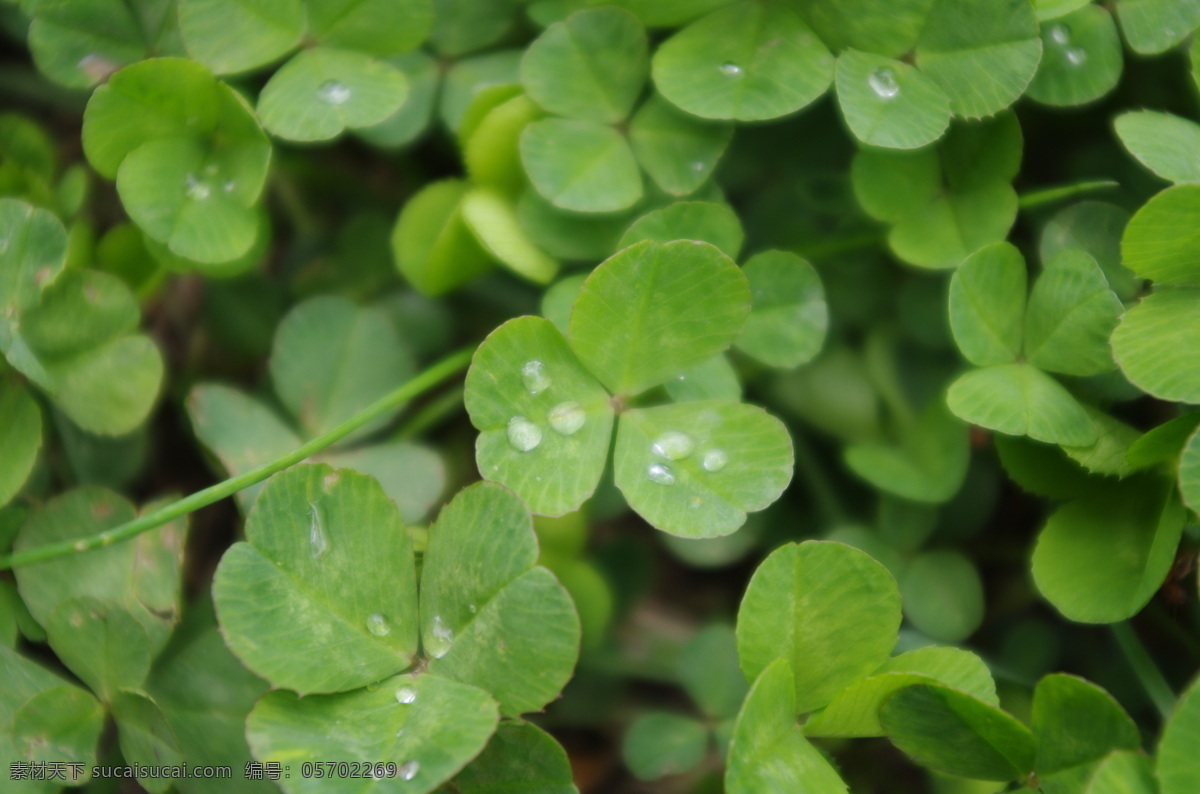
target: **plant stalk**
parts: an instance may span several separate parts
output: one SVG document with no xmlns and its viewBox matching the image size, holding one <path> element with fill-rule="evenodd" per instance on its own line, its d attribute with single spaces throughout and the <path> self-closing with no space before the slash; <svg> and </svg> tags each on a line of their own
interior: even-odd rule
<svg viewBox="0 0 1200 794">
<path fill-rule="evenodd" d="M 1066 185 L 1040 189 L 1019 196 L 1018 205 L 1021 210 L 1035 209 L 1080 195 L 1119 187 L 1119 183 L 1112 180 L 1093 180 Z"/>
<path fill-rule="evenodd" d="M 1134 672 L 1139 682 L 1155 706 L 1164 721 L 1168 719 L 1173 711 L 1176 700 L 1176 695 L 1136 634 L 1127 622 L 1112 624 L 1111 628 L 1119 647 L 1127 662 Z"/>
<path fill-rule="evenodd" d="M 75 540 L 48 544 L 0 556 L 0 570 L 37 564 L 62 557 L 103 547 L 127 540 L 228 497 L 316 454 L 401 404 L 420 396 L 467 367 L 474 353 L 474 347 L 459 350 L 431 366 L 404 384 L 336 427 L 314 438 L 287 455 L 194 493 L 141 517 L 88 537 Z"/>
</svg>

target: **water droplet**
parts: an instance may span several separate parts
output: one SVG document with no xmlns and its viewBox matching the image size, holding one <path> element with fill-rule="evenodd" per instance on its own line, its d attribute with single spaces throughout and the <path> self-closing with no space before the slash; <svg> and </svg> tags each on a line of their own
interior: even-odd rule
<svg viewBox="0 0 1200 794">
<path fill-rule="evenodd" d="M 698 173 L 703 172 L 705 168 L 705 164 L 701 161 L 695 161 L 691 163 L 691 168 L 694 172 Z"/>
<path fill-rule="evenodd" d="M 399 768 L 398 773 L 400 778 L 405 781 L 412 781 L 417 775 L 420 769 L 420 765 L 418 761 L 413 760 L 404 763 Z"/>
<path fill-rule="evenodd" d="M 585 412 L 577 402 L 569 401 L 560 403 L 552 408 L 548 414 L 548 421 L 553 430 L 562 435 L 567 436 L 572 435 L 582 428 L 586 420 Z"/>
<path fill-rule="evenodd" d="M 316 559 L 324 555 L 328 551 L 329 543 L 324 524 L 324 515 L 318 504 L 310 502 L 310 546 L 312 557 Z"/>
<path fill-rule="evenodd" d="M 877 96 L 885 100 L 892 100 L 900 94 L 900 87 L 896 79 L 895 73 L 891 68 L 883 67 L 872 72 L 868 79 L 868 85 Z"/>
<path fill-rule="evenodd" d="M 717 449 L 712 449 L 705 452 L 702 458 L 702 465 L 705 470 L 711 472 L 717 472 L 723 469 L 728 463 L 728 456 L 723 450 Z"/>
<path fill-rule="evenodd" d="M 551 381 L 545 371 L 545 368 L 542 362 L 534 360 L 524 364 L 521 370 L 521 374 L 525 387 L 531 395 L 536 395 L 550 387 Z"/>
<path fill-rule="evenodd" d="M 218 172 L 218 168 L 216 164 L 212 163 L 206 165 L 204 169 L 205 174 L 210 176 L 214 175 Z"/>
<path fill-rule="evenodd" d="M 667 431 L 659 436 L 652 444 L 651 451 L 657 456 L 671 460 L 679 460 L 687 457 L 694 451 L 694 440 L 686 434 L 678 431 Z"/>
<path fill-rule="evenodd" d="M 468 609 L 471 614 L 476 614 L 478 609 L 476 605 L 474 604 L 469 604 Z"/>
<path fill-rule="evenodd" d="M 675 482 L 675 476 L 669 467 L 665 465 L 656 463 L 649 466 L 647 470 L 647 476 L 649 480 L 657 484 L 664 485 L 673 485 Z"/>
<path fill-rule="evenodd" d="M 205 200 L 209 197 L 211 190 L 208 184 L 202 180 L 198 179 L 190 173 L 186 178 L 185 183 L 185 193 L 188 198 L 200 201 Z"/>
<path fill-rule="evenodd" d="M 396 731 L 395 736 L 396 738 L 400 738 L 404 736 L 405 732 L 405 728 L 401 728 Z"/>
<path fill-rule="evenodd" d="M 96 82 L 103 81 L 120 68 L 120 65 L 102 56 L 92 53 L 85 56 L 78 61 L 77 68 L 90 80 Z"/>
<path fill-rule="evenodd" d="M 1070 65 L 1075 66 L 1080 66 L 1086 62 L 1087 58 L 1087 54 L 1085 50 L 1077 47 L 1073 47 L 1066 50 L 1064 54 L 1065 58 Z"/>
<path fill-rule="evenodd" d="M 728 77 L 735 78 L 741 77 L 743 74 L 742 68 L 736 64 L 729 62 L 723 64 L 719 67 L 721 72 Z"/>
<path fill-rule="evenodd" d="M 330 80 L 324 83 L 318 88 L 317 95 L 320 100 L 331 105 L 341 105 L 348 101 L 351 97 L 351 90 L 339 81 Z"/>
<path fill-rule="evenodd" d="M 426 638 L 425 649 L 432 658 L 440 658 L 446 655 L 454 641 L 454 634 L 452 630 L 443 620 L 440 616 L 436 616 L 432 619 L 429 636 Z"/>
<path fill-rule="evenodd" d="M 403 686 L 395 691 L 395 696 L 398 703 L 403 704 L 411 704 L 415 702 L 417 698 L 417 691 L 412 686 Z"/>
<path fill-rule="evenodd" d="M 228 180 L 223 184 L 223 189 L 226 193 L 230 193 L 234 190 L 236 186 L 236 182 L 233 180 Z"/>
<path fill-rule="evenodd" d="M 380 637 L 390 634 L 391 629 L 383 615 L 376 613 L 369 616 L 366 621 L 367 628 L 370 633 L 375 636 Z"/>
<path fill-rule="evenodd" d="M 1059 45 L 1065 45 L 1069 43 L 1071 39 L 1071 32 L 1068 26 L 1062 23 L 1053 25 L 1047 32 L 1051 41 Z"/>
<path fill-rule="evenodd" d="M 542 430 L 523 416 L 515 416 L 509 420 L 507 427 L 507 435 L 510 445 L 515 449 L 521 452 L 528 452 L 538 447 L 542 440 Z"/>
</svg>

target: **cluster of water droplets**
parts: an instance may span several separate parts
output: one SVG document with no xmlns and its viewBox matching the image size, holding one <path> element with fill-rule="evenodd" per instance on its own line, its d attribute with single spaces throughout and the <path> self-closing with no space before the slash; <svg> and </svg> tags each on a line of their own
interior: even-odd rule
<svg viewBox="0 0 1200 794">
<path fill-rule="evenodd" d="M 320 85 L 317 91 L 317 96 L 319 100 L 327 104 L 336 106 L 344 104 L 351 99 L 352 94 L 351 89 L 341 82 L 334 80 L 324 82 Z"/>
<path fill-rule="evenodd" d="M 656 457 L 668 461 L 679 461 L 689 457 L 696 451 L 696 444 L 692 437 L 681 431 L 669 430 L 659 435 L 651 444 L 651 453 Z M 724 469 L 728 462 L 728 454 L 717 448 L 709 448 L 700 453 L 700 465 L 706 472 L 714 473 Z M 651 482 L 666 486 L 673 485 L 676 481 L 676 476 L 668 463 L 656 461 L 647 466 L 647 477 Z"/>
<path fill-rule="evenodd" d="M 890 101 L 898 97 L 900 93 L 900 87 L 894 70 L 889 67 L 881 67 L 873 71 L 868 78 L 868 85 L 877 97 L 885 101 Z"/>
<path fill-rule="evenodd" d="M 547 412 L 546 422 L 553 431 L 563 436 L 571 436 L 578 432 L 586 423 L 586 413 L 579 403 L 572 401 L 563 401 L 555 405 Z M 543 440 L 543 433 L 540 426 L 526 417 L 518 415 L 510 418 L 506 428 L 507 437 L 511 447 L 520 452 L 528 452 L 537 448 Z M 552 381 L 544 364 L 536 359 L 527 362 L 521 367 L 520 376 L 525 389 L 533 397 L 552 387 Z"/>
<path fill-rule="evenodd" d="M 187 174 L 185 181 L 185 195 L 190 199 L 198 201 L 202 201 L 208 199 L 211 194 L 211 188 L 207 181 L 192 174 Z"/>
<path fill-rule="evenodd" d="M 1087 54 L 1085 50 L 1072 44 L 1071 29 L 1065 24 L 1060 23 L 1052 26 L 1048 31 L 1050 42 L 1060 50 L 1065 61 L 1072 66 L 1081 66 L 1087 61 Z"/>
</svg>

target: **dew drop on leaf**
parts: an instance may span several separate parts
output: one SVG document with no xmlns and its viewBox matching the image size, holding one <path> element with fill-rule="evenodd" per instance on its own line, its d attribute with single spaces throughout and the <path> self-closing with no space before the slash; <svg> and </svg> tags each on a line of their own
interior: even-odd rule
<svg viewBox="0 0 1200 794">
<path fill-rule="evenodd" d="M 225 182 L 223 186 L 223 190 L 227 193 L 231 193 L 235 189 L 236 185 L 235 181 L 231 180 Z"/>
<path fill-rule="evenodd" d="M 94 53 L 82 57 L 76 66 L 90 81 L 100 82 L 105 80 L 120 68 L 119 64 Z"/>
<path fill-rule="evenodd" d="M 548 421 L 553 430 L 562 435 L 569 436 L 579 431 L 585 423 L 586 417 L 584 410 L 576 401 L 566 401 L 555 406 L 548 413 Z"/>
<path fill-rule="evenodd" d="M 412 760 L 400 765 L 398 773 L 400 778 L 405 781 L 410 781 L 414 779 L 420 770 L 420 766 L 419 762 Z"/>
<path fill-rule="evenodd" d="M 310 535 L 309 539 L 311 552 L 314 559 L 320 558 L 328 551 L 329 543 L 324 524 L 323 514 L 318 504 L 310 502 Z"/>
<path fill-rule="evenodd" d="M 702 465 L 705 470 L 709 472 L 717 472 L 723 469 L 728 463 L 728 456 L 723 450 L 717 449 L 712 449 L 705 452 L 702 458 Z"/>
<path fill-rule="evenodd" d="M 743 71 L 741 67 L 736 64 L 727 62 L 723 64 L 719 67 L 722 74 L 732 78 L 738 78 L 743 75 Z"/>
<path fill-rule="evenodd" d="M 374 636 L 381 637 L 390 634 L 391 629 L 385 617 L 381 614 L 375 613 L 368 617 L 366 623 L 368 631 Z"/>
<path fill-rule="evenodd" d="M 895 73 L 891 68 L 883 67 L 872 72 L 868 79 L 868 83 L 873 92 L 880 98 L 884 100 L 892 100 L 900 94 L 900 87 L 896 79 Z"/>
<path fill-rule="evenodd" d="M 1081 66 L 1086 62 L 1087 58 L 1086 51 L 1081 48 L 1074 47 L 1066 50 L 1064 55 L 1067 62 L 1073 66 Z"/>
<path fill-rule="evenodd" d="M 415 702 L 417 698 L 417 693 L 414 687 L 408 686 L 404 686 L 396 690 L 395 695 L 397 702 L 401 704 L 411 704 Z"/>
<path fill-rule="evenodd" d="M 523 416 L 515 416 L 509 420 L 507 427 L 507 437 L 510 444 L 513 448 L 521 452 L 528 452 L 538 447 L 542 440 L 542 430 Z"/>
<path fill-rule="evenodd" d="M 657 456 L 671 460 L 679 460 L 687 457 L 694 451 L 694 440 L 685 433 L 678 431 L 667 431 L 659 436 L 652 444 L 651 451 Z"/>
<path fill-rule="evenodd" d="M 474 604 L 469 604 L 468 609 L 471 614 L 473 614 L 477 613 L 477 606 Z"/>
<path fill-rule="evenodd" d="M 699 173 L 703 171 L 705 167 L 704 163 L 700 161 L 694 161 L 691 165 L 691 169 L 695 172 Z"/>
<path fill-rule="evenodd" d="M 188 198 L 194 200 L 201 201 L 205 200 L 209 197 L 211 190 L 209 186 L 206 182 L 195 177 L 195 175 L 189 174 L 186 179 L 185 184 L 185 193 Z"/>
<path fill-rule="evenodd" d="M 525 387 L 531 395 L 536 395 L 550 387 L 551 381 L 546 372 L 543 363 L 536 360 L 527 362 L 522 368 L 521 374 Z"/>
<path fill-rule="evenodd" d="M 351 90 L 341 82 L 332 80 L 324 82 L 318 89 L 317 95 L 320 100 L 331 105 L 341 105 L 348 101 L 351 97 Z"/>
<path fill-rule="evenodd" d="M 1051 40 L 1056 44 L 1061 45 L 1067 45 L 1070 41 L 1070 28 L 1064 24 L 1056 24 L 1049 29 L 1048 33 Z"/>
<path fill-rule="evenodd" d="M 449 651 L 454 639 L 453 631 L 445 623 L 440 616 L 435 616 L 432 621 L 430 633 L 426 643 L 426 649 L 432 658 L 441 658 Z"/>
<path fill-rule="evenodd" d="M 669 467 L 665 465 L 656 463 L 649 466 L 647 470 L 647 476 L 650 481 L 660 485 L 673 485 L 675 482 L 675 476 Z"/>
</svg>

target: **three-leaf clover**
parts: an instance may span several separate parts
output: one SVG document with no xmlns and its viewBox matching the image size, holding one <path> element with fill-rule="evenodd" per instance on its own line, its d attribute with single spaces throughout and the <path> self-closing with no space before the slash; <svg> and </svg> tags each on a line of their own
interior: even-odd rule
<svg viewBox="0 0 1200 794">
<path fill-rule="evenodd" d="M 53 213 L 13 199 L 0 199 L 0 349 L 10 365 L 47 395 L 76 425 L 93 434 L 122 435 L 142 424 L 156 401 L 163 373 L 162 356 L 151 338 L 136 332 L 140 315 L 134 296 L 119 278 L 92 269 L 66 268 L 67 232 Z M 8 453 L 0 466 L 0 504 L 5 502 L 22 486 L 34 463 L 41 440 L 41 413 L 27 385 L 8 376 L 0 380 L 0 398 L 10 419 L 2 432 Z"/>
<path fill-rule="evenodd" d="M 1026 297 L 1026 267 L 1019 251 L 1009 243 L 997 243 L 980 250 L 962 264 L 951 280 L 949 314 L 956 343 L 968 361 L 980 367 L 961 376 L 948 390 L 947 402 L 953 412 L 966 421 L 1009 435 L 1026 435 L 1038 441 L 1072 447 L 1089 447 L 1097 441 L 1098 433 L 1094 422 L 1080 403 L 1046 371 L 1079 376 L 1102 374 L 1116 368 L 1107 341 L 1123 308 L 1094 259 L 1082 250 L 1065 251 L 1050 261 Z"/>
<path fill-rule="evenodd" d="M 246 525 L 247 541 L 235 544 L 223 557 L 214 582 L 215 607 L 228 645 L 244 664 L 278 688 L 259 701 L 247 719 L 247 737 L 256 758 L 278 762 L 301 753 L 315 760 L 393 762 L 414 791 L 432 791 L 479 753 L 496 728 L 498 719 L 538 710 L 557 695 L 569 677 L 579 650 L 579 621 L 568 594 L 548 571 L 536 565 L 538 551 L 530 514 L 518 497 L 498 485 L 483 483 L 463 490 L 443 511 L 431 529 L 418 583 L 412 542 L 395 507 L 375 481 L 358 473 L 318 465 L 297 467 L 274 477 L 260 495 Z M 293 778 L 283 786 L 289 791 L 333 791 L 337 782 Z M 346 727 L 332 736 L 326 728 L 332 721 Z"/>
<path fill-rule="evenodd" d="M 580 288 L 565 337 L 550 321 L 532 317 L 514 319 L 493 332 L 478 350 L 467 378 L 466 403 L 472 422 L 481 431 L 476 450 L 480 473 L 514 489 L 538 514 L 559 515 L 577 509 L 595 490 L 607 461 L 614 420 L 618 425 L 613 462 L 616 483 L 632 507 L 652 524 L 674 534 L 696 537 L 729 534 L 743 523 L 747 512 L 762 509 L 777 499 L 791 478 L 791 442 L 783 425 L 760 409 L 735 402 L 702 401 L 633 408 L 633 399 L 724 350 L 739 336 L 751 308 L 748 280 L 729 258 L 710 244 L 685 240 L 662 243 L 647 240 L 626 248 L 596 269 Z"/>
</svg>

